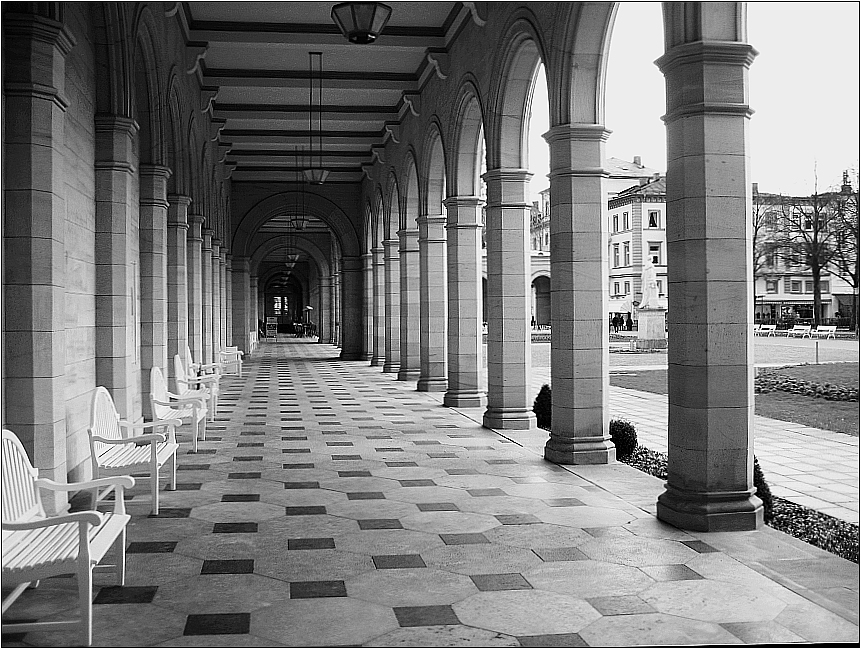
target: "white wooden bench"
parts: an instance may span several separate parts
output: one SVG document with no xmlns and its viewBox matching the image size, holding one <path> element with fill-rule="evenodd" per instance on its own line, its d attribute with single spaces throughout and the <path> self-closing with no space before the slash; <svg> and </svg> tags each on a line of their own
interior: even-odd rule
<svg viewBox="0 0 861 649">
<path fill-rule="evenodd" d="M 811 327 L 810 325 L 794 325 L 791 330 L 787 330 L 786 335 L 788 337 L 810 337 Z"/>
<path fill-rule="evenodd" d="M 756 335 L 765 336 L 767 337 L 776 335 L 776 324 L 761 324 L 759 329 L 754 332 Z"/>
<path fill-rule="evenodd" d="M 155 366 L 151 369 L 150 396 L 153 420 L 177 419 L 189 422 L 191 426 L 192 452 L 197 453 L 198 439 L 205 440 L 206 428 L 206 422 L 208 411 L 205 398 L 183 398 L 167 390 L 166 382 L 160 368 Z"/>
<path fill-rule="evenodd" d="M 823 338 L 827 339 L 829 338 L 836 339 L 836 333 L 837 325 L 821 325 L 810 332 L 811 337 Z"/>
<path fill-rule="evenodd" d="M 80 644 L 88 646 L 92 645 L 92 572 L 107 570 L 114 573 L 118 585 L 124 585 L 125 569 L 126 526 L 131 518 L 125 512 L 124 490 L 134 486 L 134 479 L 129 476 L 96 479 L 87 482 L 63 484 L 38 477 L 38 471 L 32 465 L 20 441 L 12 431 L 2 430 L 2 580 L 4 592 L 10 590 L 1 603 L 4 619 L 8 609 L 30 585 L 37 585 L 39 580 L 53 576 L 73 573 L 77 575 L 80 611 L 80 619 L 2 624 L 2 634 L 80 629 Z M 47 517 L 42 503 L 40 489 L 59 491 L 75 491 L 101 488 L 110 486 L 115 492 L 114 510 L 110 513 L 87 511 Z M 115 556 L 116 564 L 96 566 L 112 548 Z"/>
<path fill-rule="evenodd" d="M 184 365 L 178 353 L 174 358 L 174 368 L 176 388 L 176 394 L 183 398 L 202 398 L 207 399 L 210 421 L 214 420 L 217 409 L 220 379 L 220 373 L 197 375 Z"/>
<path fill-rule="evenodd" d="M 243 352 L 235 346 L 221 348 L 220 358 L 223 373 L 237 374 L 241 377 L 242 376 Z"/>
<path fill-rule="evenodd" d="M 176 454 L 179 447 L 175 439 L 175 428 L 183 423 L 178 419 L 171 419 L 139 424 L 134 424 L 121 420 L 110 394 L 104 387 L 98 387 L 94 393 L 91 408 L 91 422 L 88 431 L 90 443 L 93 478 L 113 475 L 122 475 L 143 472 L 150 473 L 153 516 L 159 514 L 159 474 L 161 467 L 167 464 L 169 468 L 169 489 L 176 489 Z M 100 495 L 99 488 L 94 488 L 93 508 L 111 492 L 110 488 Z M 157 428 L 167 428 L 167 436 L 158 433 Z M 151 433 L 134 435 L 137 431 L 152 430 Z"/>
</svg>

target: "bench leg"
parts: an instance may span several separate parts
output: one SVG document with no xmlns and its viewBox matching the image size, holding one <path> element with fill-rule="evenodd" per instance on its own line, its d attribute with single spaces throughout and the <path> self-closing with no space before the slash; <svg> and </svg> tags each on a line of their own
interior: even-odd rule
<svg viewBox="0 0 861 649">
<path fill-rule="evenodd" d="M 176 490 L 176 478 L 177 460 L 176 451 L 170 456 L 169 465 L 170 476 L 169 486 L 170 490 Z"/>
<path fill-rule="evenodd" d="M 78 580 L 80 607 L 81 618 L 80 621 L 82 646 L 90 647 L 92 643 L 92 567 L 88 565 L 86 566 L 79 566 L 78 573 Z"/>
<path fill-rule="evenodd" d="M 157 516 L 159 512 L 159 469 L 157 465 L 151 468 L 151 484 L 152 506 L 152 512 L 154 516 Z"/>
<path fill-rule="evenodd" d="M 113 544 L 113 551 L 115 554 L 117 586 L 124 586 L 125 582 L 126 560 L 126 531 L 124 527 Z"/>
</svg>

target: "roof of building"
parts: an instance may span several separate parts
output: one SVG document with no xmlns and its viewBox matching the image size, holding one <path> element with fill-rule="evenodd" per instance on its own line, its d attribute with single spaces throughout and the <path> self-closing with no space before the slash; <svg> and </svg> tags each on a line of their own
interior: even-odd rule
<svg viewBox="0 0 861 649">
<path fill-rule="evenodd" d="M 666 176 L 657 176 L 646 183 L 641 185 L 635 185 L 618 193 L 617 198 L 621 198 L 626 196 L 641 195 L 646 195 L 653 196 L 666 194 Z"/>
<path fill-rule="evenodd" d="M 643 166 L 643 165 L 613 157 L 608 157 L 606 160 L 605 168 L 609 173 L 611 178 L 620 178 L 629 177 L 633 178 L 648 177 L 652 176 L 657 173 L 660 173 L 659 170 Z"/>
</svg>

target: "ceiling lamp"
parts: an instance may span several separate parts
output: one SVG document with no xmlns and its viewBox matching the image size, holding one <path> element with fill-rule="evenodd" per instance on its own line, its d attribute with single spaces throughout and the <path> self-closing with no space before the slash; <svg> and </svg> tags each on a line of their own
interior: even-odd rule
<svg viewBox="0 0 861 649">
<path fill-rule="evenodd" d="M 315 185 L 322 185 L 330 172 L 322 168 L 322 52 L 309 52 L 309 160 L 311 164 L 310 168 L 304 170 L 305 177 L 308 182 Z M 320 165 L 314 164 L 315 130 L 317 137 L 317 148 L 319 152 L 318 160 Z M 313 116 L 315 107 L 317 116 L 317 125 L 314 124 Z"/>
<path fill-rule="evenodd" d="M 357 44 L 369 44 L 374 42 L 389 20 L 392 10 L 387 4 L 373 2 L 346 2 L 334 5 L 331 14 L 332 19 L 350 42 Z"/>
</svg>

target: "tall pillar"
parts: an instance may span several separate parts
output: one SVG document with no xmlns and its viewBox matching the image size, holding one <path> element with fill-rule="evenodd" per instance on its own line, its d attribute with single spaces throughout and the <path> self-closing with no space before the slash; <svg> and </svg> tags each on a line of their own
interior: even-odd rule
<svg viewBox="0 0 861 649">
<path fill-rule="evenodd" d="M 498 429 L 529 429 L 535 425 L 535 416 L 531 409 L 535 395 L 531 394 L 531 346 L 529 300 L 530 258 L 529 230 L 531 206 L 528 199 L 530 171 L 521 169 L 496 169 L 484 173 L 487 189 L 486 219 L 487 223 L 487 323 L 488 383 L 487 408 L 482 422 L 486 427 Z"/>
<path fill-rule="evenodd" d="M 247 332 L 251 330 L 248 324 L 251 320 L 251 284 L 249 272 L 249 260 L 245 257 L 233 257 L 231 262 L 232 270 L 231 288 L 232 292 L 232 313 L 233 341 L 236 346 L 245 353 L 249 353 Z"/>
<path fill-rule="evenodd" d="M 383 368 L 384 373 L 398 373 L 400 365 L 400 261 L 398 248 L 399 240 L 390 239 L 383 242 L 384 250 L 384 292 L 385 296 L 384 305 L 384 344 L 385 354 Z"/>
<path fill-rule="evenodd" d="M 320 280 L 320 301 L 318 314 L 318 343 L 332 343 L 332 309 L 333 277 L 330 275 L 323 275 Z"/>
<path fill-rule="evenodd" d="M 599 464 L 615 461 L 615 448 L 609 438 L 609 330 L 607 326 L 608 298 L 606 279 L 608 266 L 605 173 L 605 143 L 609 133 L 602 125 L 578 124 L 553 127 L 545 136 L 550 146 L 551 248 L 551 378 L 553 391 L 552 432 L 545 448 L 545 459 L 564 464 Z"/>
<path fill-rule="evenodd" d="M 64 96 L 65 59 L 76 42 L 60 22 L 31 14 L 8 13 L 3 15 L 3 99 L 4 103 L 3 228 L 3 416 L 4 425 L 16 433 L 43 477 L 65 482 L 66 471 L 65 284 L 66 235 L 63 162 L 64 116 L 68 103 Z M 65 493 L 52 498 L 46 492 L 44 501 L 53 512 L 66 502 Z"/>
<path fill-rule="evenodd" d="M 683 3 L 664 5 L 668 51 L 657 63 L 666 77 L 668 157 L 667 183 L 668 309 L 668 475 L 665 492 L 658 497 L 657 517 L 682 529 L 708 531 L 753 530 L 763 523 L 763 510 L 753 484 L 753 344 L 751 326 L 753 320 L 752 219 L 748 148 L 748 71 L 756 52 L 746 41 L 744 3 Z"/>
<path fill-rule="evenodd" d="M 142 397 L 142 411 L 145 419 L 152 419 L 148 395 L 150 391 L 150 371 L 152 367 L 159 367 L 164 371 L 168 371 L 167 338 L 167 215 L 169 205 L 167 198 L 167 181 L 171 172 L 167 167 L 152 165 L 140 165 L 140 224 L 141 340 L 141 354 L 140 377 Z"/>
<path fill-rule="evenodd" d="M 233 256 L 227 253 L 224 267 L 225 275 L 224 285 L 225 297 L 225 316 L 226 334 L 225 339 L 230 346 L 239 344 L 234 340 L 233 323 L 233 291 L 232 287 L 233 281 Z"/>
<path fill-rule="evenodd" d="M 188 215 L 189 226 L 187 244 L 188 312 L 188 324 L 189 328 L 188 339 L 193 358 L 197 362 L 204 362 L 203 357 L 203 293 L 202 272 L 203 216 L 196 214 Z"/>
<path fill-rule="evenodd" d="M 362 265 L 363 287 L 363 294 L 362 308 L 363 318 L 363 347 L 362 360 L 371 360 L 373 355 L 373 288 L 374 284 L 373 279 L 373 257 L 372 253 L 366 253 L 361 256 Z"/>
<path fill-rule="evenodd" d="M 372 248 L 373 302 L 373 342 L 371 366 L 379 366 L 384 364 L 385 356 L 385 291 L 384 248 Z"/>
<path fill-rule="evenodd" d="M 259 295 L 259 281 L 257 275 L 250 275 L 250 291 L 249 295 L 250 305 L 250 309 L 249 320 L 244 325 L 242 332 L 243 338 L 247 339 L 252 327 L 257 328 L 261 315 Z"/>
<path fill-rule="evenodd" d="M 362 313 L 363 261 L 362 257 L 346 257 L 342 257 L 341 274 L 341 350 L 340 359 L 345 360 L 365 360 L 363 352 L 363 333 L 361 325 Z"/>
<path fill-rule="evenodd" d="M 202 310 L 203 314 L 202 325 L 203 347 L 203 363 L 213 363 L 213 294 L 212 271 L 212 230 L 204 228 L 201 253 Z"/>
<path fill-rule="evenodd" d="M 110 391 L 118 411 L 123 418 L 134 421 L 140 418 L 139 361 L 138 261 L 139 243 L 133 233 L 138 224 L 139 208 L 135 145 L 138 127 L 133 119 L 114 115 L 100 114 L 95 117 L 96 147 L 95 173 L 96 255 L 96 384 L 105 387 Z"/>
<path fill-rule="evenodd" d="M 334 275 L 333 280 L 334 297 L 333 302 L 333 326 L 334 338 L 333 343 L 340 348 L 341 344 L 341 274 L 339 269 Z"/>
<path fill-rule="evenodd" d="M 228 304 L 227 269 L 227 255 L 224 247 L 220 247 L 219 268 L 219 335 L 220 345 L 223 347 L 232 345 L 228 336 L 228 315 L 229 311 Z"/>
<path fill-rule="evenodd" d="M 212 343 L 214 356 L 220 351 L 223 345 L 221 335 L 221 325 L 222 321 L 221 304 L 221 260 L 220 241 L 217 237 L 213 236 L 212 241 L 212 317 Z"/>
<path fill-rule="evenodd" d="M 185 349 L 189 344 L 188 274 L 187 269 L 187 241 L 189 228 L 187 211 L 191 201 L 190 197 L 179 195 L 168 195 L 167 251 L 167 289 L 168 293 L 167 318 L 168 358 L 172 360 L 173 356 L 177 354 L 184 358 Z"/>
<path fill-rule="evenodd" d="M 426 215 L 418 217 L 419 234 L 418 239 L 420 275 L 419 279 L 420 297 L 420 374 L 417 384 L 418 391 L 445 391 L 447 386 L 446 330 L 447 318 L 446 287 L 446 258 L 445 254 L 446 240 L 444 228 L 446 217 L 442 215 Z"/>
<path fill-rule="evenodd" d="M 400 279 L 400 329 L 401 333 L 400 354 L 400 367 L 398 373 L 398 380 L 409 381 L 417 381 L 420 375 L 420 308 L 419 261 L 418 230 L 399 230 Z"/>
<path fill-rule="evenodd" d="M 484 201 L 476 196 L 449 197 L 445 202 L 447 214 L 448 310 L 448 390 L 444 397 L 444 405 L 454 407 L 482 407 L 485 403 L 485 394 L 481 387 L 482 359 L 481 286 L 481 207 Z"/>
</svg>

